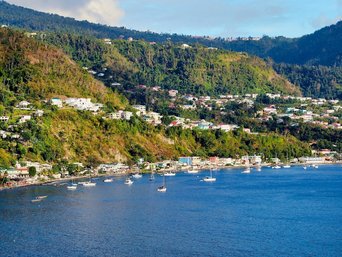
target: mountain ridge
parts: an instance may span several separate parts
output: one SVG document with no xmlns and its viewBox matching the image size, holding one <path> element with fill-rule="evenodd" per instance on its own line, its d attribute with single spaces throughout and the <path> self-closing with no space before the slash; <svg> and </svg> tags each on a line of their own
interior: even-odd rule
<svg viewBox="0 0 342 257">
<path fill-rule="evenodd" d="M 332 66 L 342 66 L 342 54 L 339 45 L 342 40 L 342 20 L 333 25 L 321 28 L 313 33 L 297 38 L 289 38 L 281 37 L 271 38 L 266 36 L 257 41 L 251 40 L 241 40 L 229 42 L 222 38 L 211 39 L 204 37 L 195 37 L 187 35 L 169 34 L 162 34 L 151 32 L 143 32 L 122 27 L 112 27 L 105 25 L 91 23 L 87 21 L 78 21 L 74 19 L 61 16 L 54 14 L 49 14 L 10 4 L 4 1 L 0 1 L 0 23 L 35 31 L 60 31 L 93 35 L 99 38 L 103 38 L 108 37 L 113 39 L 118 38 L 126 38 L 131 37 L 148 41 L 163 42 L 170 40 L 177 43 L 188 43 L 192 44 L 199 43 L 208 46 L 221 48 L 234 51 L 243 51 L 264 58 L 269 57 L 273 58 L 276 62 L 282 62 L 294 64 L 319 65 Z"/>
</svg>

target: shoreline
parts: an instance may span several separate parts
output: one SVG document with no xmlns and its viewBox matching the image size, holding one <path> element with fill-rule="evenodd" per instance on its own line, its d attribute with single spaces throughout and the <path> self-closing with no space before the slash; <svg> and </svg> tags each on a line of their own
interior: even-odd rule
<svg viewBox="0 0 342 257">
<path fill-rule="evenodd" d="M 131 169 L 127 171 L 123 173 L 119 173 L 97 174 L 93 176 L 79 176 L 64 178 L 57 179 L 53 179 L 46 181 L 38 181 L 30 184 L 11 186 L 13 187 L 0 187 L 0 191 L 17 189 L 22 188 L 34 186 L 51 186 L 55 185 L 59 183 L 68 182 L 72 180 L 90 179 L 94 178 L 111 177 L 121 177 L 126 176 L 130 174 L 134 174 Z M 329 162 L 330 163 L 324 162 L 311 164 L 299 163 L 289 165 L 293 166 L 301 166 L 324 165 L 342 165 L 342 161 L 339 162 L 333 162 L 335 163 Z M 245 165 L 237 165 L 233 166 L 215 166 L 213 167 L 219 171 L 226 169 L 238 169 L 245 168 Z M 175 170 L 169 169 L 164 171 L 171 171 L 177 173 L 186 172 L 188 169 L 182 169 Z M 210 166 L 198 168 L 200 172 L 207 170 L 211 168 Z M 271 167 L 273 164 L 268 163 L 259 165 L 262 167 Z M 152 172 L 148 172 L 140 172 L 143 174 L 149 174 Z M 253 168 L 257 167 L 257 165 L 252 165 L 249 167 Z M 154 172 L 157 174 L 163 172 Z M 283 166 L 284 164 L 279 165 Z"/>
</svg>

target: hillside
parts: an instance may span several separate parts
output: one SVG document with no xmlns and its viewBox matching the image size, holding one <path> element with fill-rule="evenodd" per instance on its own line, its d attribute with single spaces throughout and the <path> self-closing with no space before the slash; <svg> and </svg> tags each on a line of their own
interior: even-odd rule
<svg viewBox="0 0 342 257">
<path fill-rule="evenodd" d="M 93 38 L 71 34 L 49 33 L 45 35 L 44 41 L 62 48 L 76 61 L 85 66 L 100 69 L 104 67 L 108 68 L 105 77 L 101 78 L 109 85 L 114 82 L 120 82 L 128 89 L 137 85 L 160 86 L 164 89 L 175 89 L 184 94 L 207 95 L 257 93 L 268 93 L 277 92 L 297 95 L 300 94 L 300 89 L 294 86 L 276 73 L 271 66 L 259 58 L 240 53 L 230 52 L 223 50 L 208 48 L 198 45 L 187 47 L 169 42 L 164 44 L 152 44 L 142 41 L 113 40 L 111 45 L 104 44 L 104 41 Z"/>
<path fill-rule="evenodd" d="M 284 136 L 277 134 L 251 135 L 241 131 L 226 133 L 219 131 L 212 131 L 169 129 L 161 126 L 150 125 L 135 115 L 130 121 L 103 119 L 108 113 L 118 109 L 131 109 L 126 99 L 122 96 L 114 92 L 92 77 L 60 50 L 28 37 L 23 33 L 7 29 L 0 29 L 0 116 L 8 117 L 8 121 L 0 122 L 1 135 L 0 140 L 0 166 L 9 166 L 17 160 L 29 160 L 54 163 L 64 161 L 70 162 L 79 161 L 92 166 L 102 162 L 126 161 L 131 163 L 142 157 L 149 161 L 154 161 L 167 158 L 175 158 L 180 155 L 219 156 L 233 156 L 250 152 L 263 151 L 268 158 L 277 152 L 279 157 L 289 153 L 293 156 L 297 156 L 311 153 L 308 144 L 300 142 L 295 138 L 289 135 Z M 59 108 L 52 106 L 46 102 L 49 98 L 57 96 L 63 99 L 69 97 L 90 97 L 92 101 L 104 104 L 103 110 L 94 114 L 89 111 L 79 111 L 73 108 L 66 106 Z M 30 101 L 31 105 L 27 108 L 16 107 L 22 100 Z M 37 109 L 43 111 L 42 117 L 36 114 Z M 29 116 L 29 120 L 22 120 Z"/>
<path fill-rule="evenodd" d="M 211 39 L 204 37 L 196 37 L 173 34 L 161 34 L 149 32 L 141 32 L 120 27 L 111 27 L 92 23 L 85 21 L 77 21 L 71 18 L 66 18 L 61 16 L 48 14 L 9 4 L 0 0 L 0 24 L 6 24 L 17 27 L 35 31 L 43 31 L 64 32 L 86 34 L 95 36 L 99 38 L 109 38 L 114 39 L 131 37 L 148 41 L 163 42 L 170 40 L 175 43 L 180 42 L 191 44 L 198 43 L 208 46 L 220 48 L 235 51 L 241 51 L 264 58 L 269 57 L 273 58 L 276 62 L 282 62 L 296 64 L 335 66 L 342 66 L 342 54 L 340 46 L 342 39 L 342 21 L 334 25 L 320 29 L 314 33 L 309 35 L 294 39 L 290 39 L 282 37 L 272 38 L 265 36 L 260 41 L 244 40 L 239 40 L 231 42 L 225 40 L 221 38 Z"/>
<path fill-rule="evenodd" d="M 228 44 L 228 48 L 235 51 L 244 51 L 262 57 L 271 57 L 274 61 L 292 64 L 307 65 L 342 66 L 342 50 L 340 46 L 342 39 L 342 20 L 336 24 L 326 27 L 325 27 L 311 34 L 295 39 L 289 39 L 281 37 L 273 39 L 266 37 L 262 38 L 260 41 L 250 42 L 251 41 L 243 42 L 233 42 Z"/>
</svg>

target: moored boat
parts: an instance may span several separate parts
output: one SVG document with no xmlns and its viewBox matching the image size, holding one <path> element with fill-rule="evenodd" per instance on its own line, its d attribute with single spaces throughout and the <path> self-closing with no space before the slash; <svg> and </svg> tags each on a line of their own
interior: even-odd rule
<svg viewBox="0 0 342 257">
<path fill-rule="evenodd" d="M 171 171 L 168 172 L 163 174 L 165 175 L 163 176 L 174 176 L 177 174 Z"/>
<path fill-rule="evenodd" d="M 66 189 L 71 190 L 76 190 L 77 189 L 77 185 L 70 185 L 66 187 L 68 188 Z"/>
<path fill-rule="evenodd" d="M 123 182 L 127 185 L 132 185 L 134 183 L 130 178 L 126 178 L 125 182 Z"/>
<path fill-rule="evenodd" d="M 82 184 L 84 185 L 82 186 L 87 187 L 95 187 L 96 185 L 96 183 L 94 182 L 89 181 Z"/>
</svg>

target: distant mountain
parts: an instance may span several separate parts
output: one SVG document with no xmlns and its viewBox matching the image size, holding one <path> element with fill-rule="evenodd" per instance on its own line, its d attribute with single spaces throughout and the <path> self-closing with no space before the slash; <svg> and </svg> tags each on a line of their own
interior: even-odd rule
<svg viewBox="0 0 342 257">
<path fill-rule="evenodd" d="M 282 37 L 273 38 L 265 37 L 259 40 L 239 40 L 230 42 L 221 38 L 211 39 L 204 37 L 196 37 L 173 34 L 161 34 L 150 32 L 142 32 L 134 30 L 130 30 L 123 27 L 111 27 L 92 23 L 85 21 L 78 21 L 72 18 L 67 18 L 57 15 L 44 13 L 21 7 L 9 4 L 4 1 L 0 1 L 0 24 L 8 24 L 8 25 L 35 31 L 62 31 L 74 33 L 90 34 L 100 38 L 110 38 L 114 39 L 131 37 L 148 41 L 163 42 L 170 40 L 174 42 L 181 42 L 190 44 L 199 43 L 208 46 L 217 47 L 234 51 L 243 51 L 264 58 L 269 57 L 273 58 L 276 62 L 282 62 L 294 64 L 320 65 L 331 66 L 342 66 L 342 48 L 340 47 L 342 40 L 342 21 L 336 24 L 319 30 L 312 34 L 295 39 L 290 39 Z"/>
<path fill-rule="evenodd" d="M 229 43 L 226 48 L 236 51 L 244 51 L 264 58 L 271 57 L 274 61 L 292 64 L 309 65 L 341 66 L 342 66 L 342 50 L 341 46 L 342 40 L 342 20 L 336 24 L 321 29 L 312 34 L 295 39 L 290 39 L 282 37 L 278 37 L 274 39 L 268 37 L 264 37 L 258 41 L 237 41 Z"/>
</svg>

